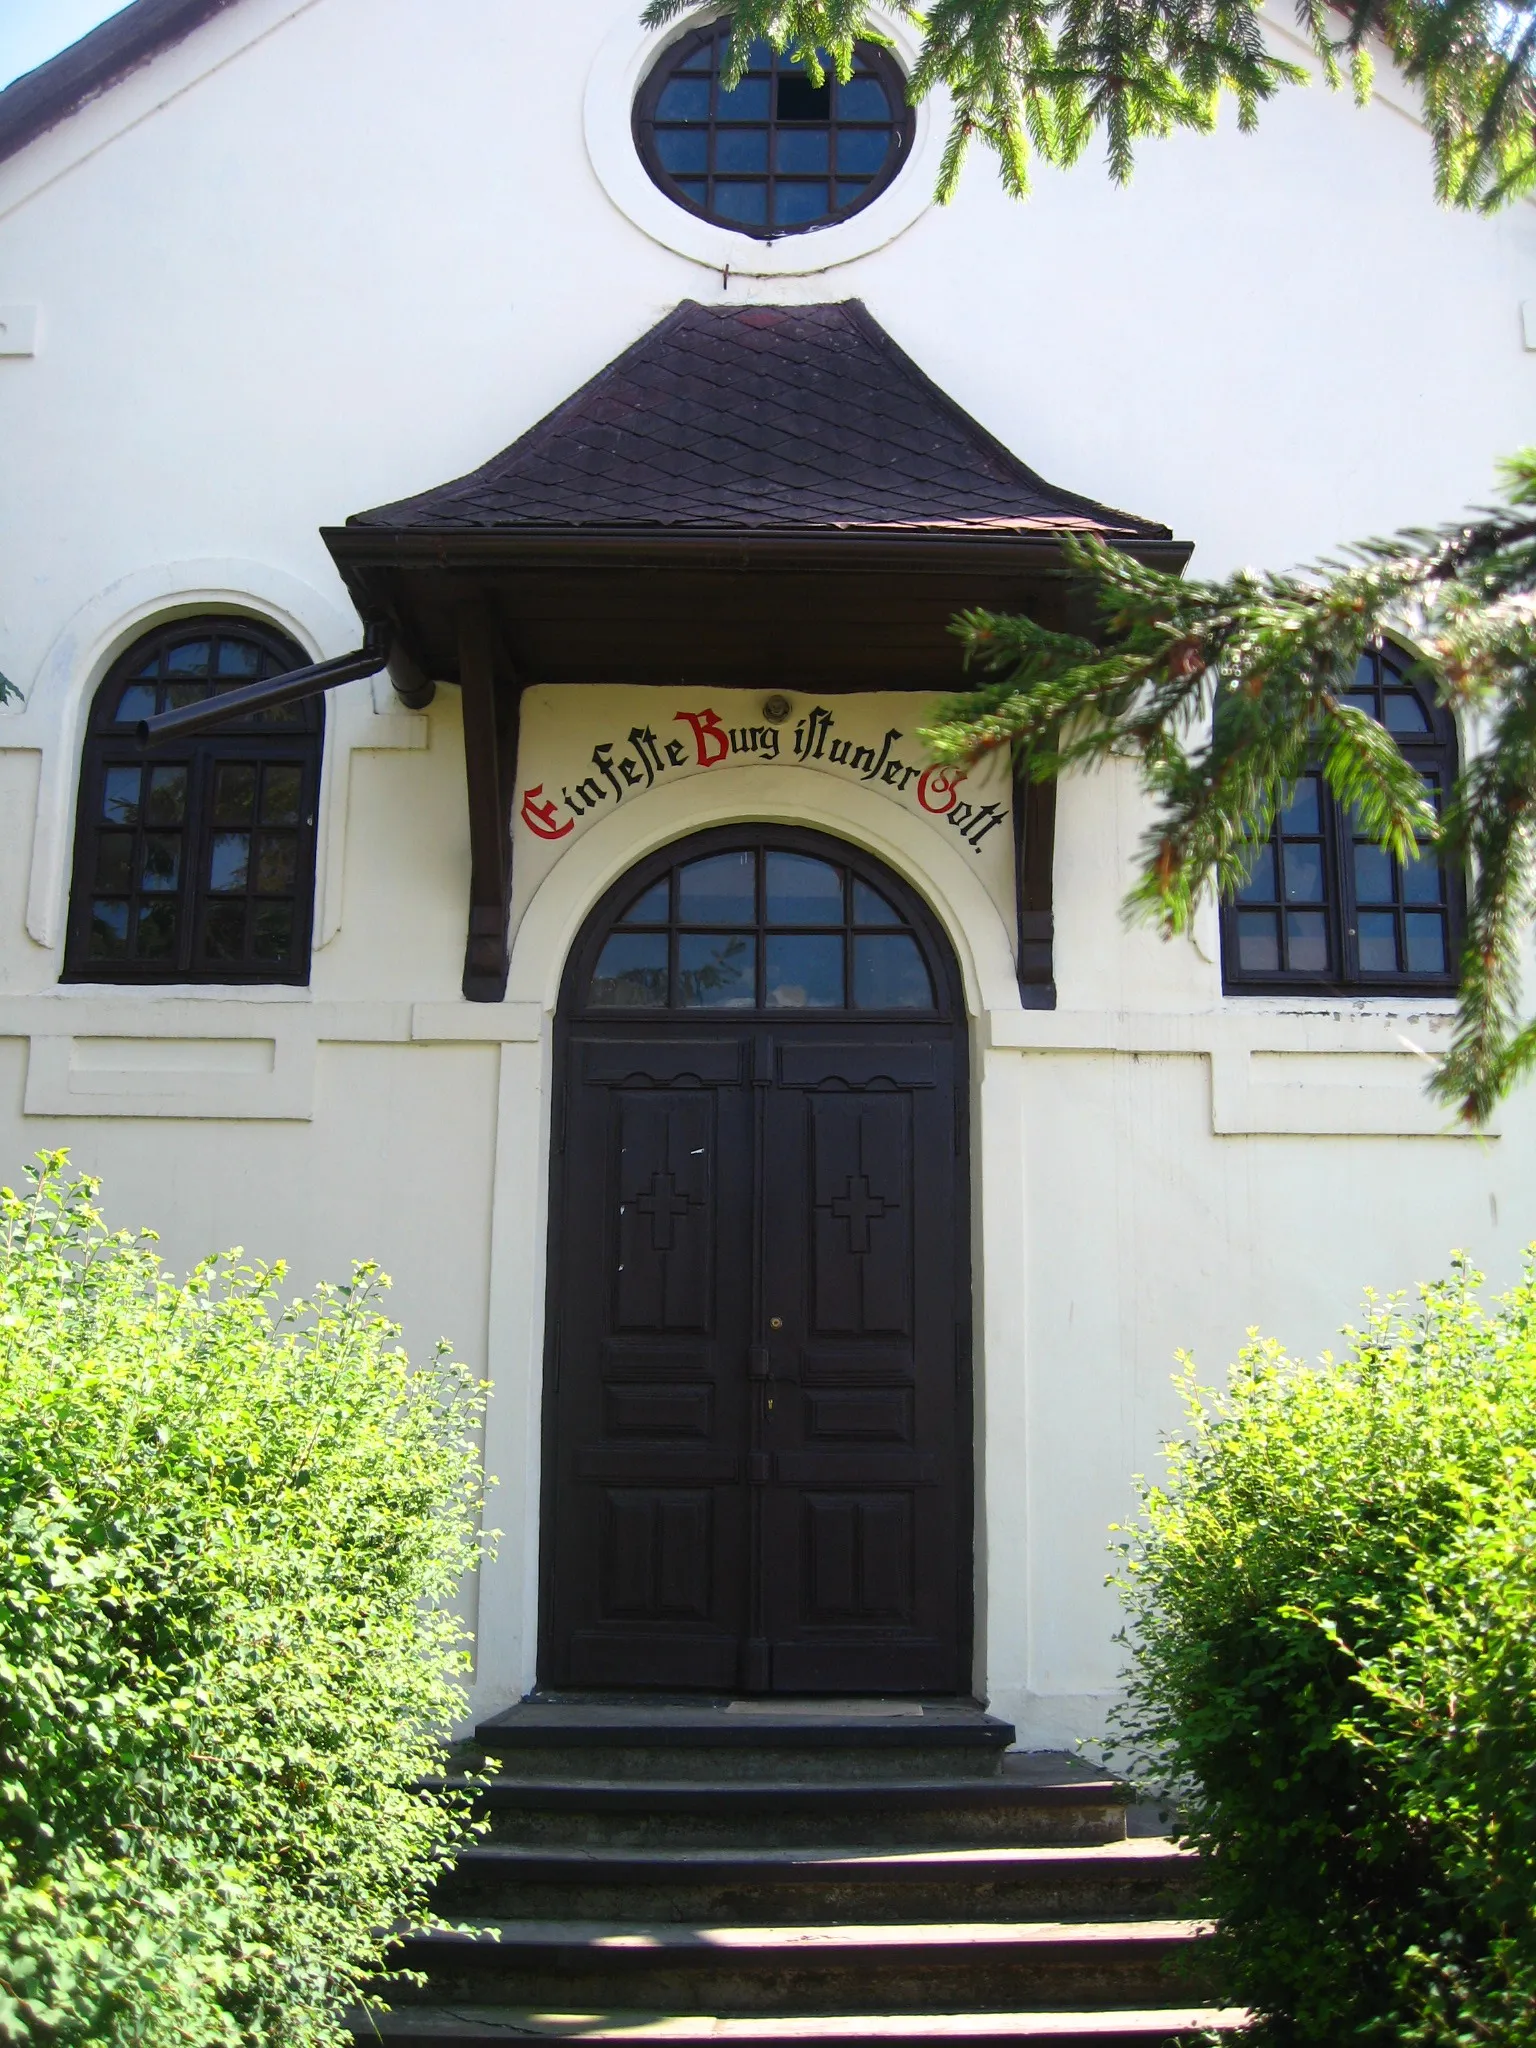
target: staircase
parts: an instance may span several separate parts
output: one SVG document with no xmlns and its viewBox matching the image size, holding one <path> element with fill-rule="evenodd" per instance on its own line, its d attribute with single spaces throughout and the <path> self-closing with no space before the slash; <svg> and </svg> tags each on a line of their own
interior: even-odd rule
<svg viewBox="0 0 1536 2048">
<path fill-rule="evenodd" d="M 1066 1756 L 1007 1754 L 1014 1731 L 969 1703 L 565 1701 L 523 1704 L 480 1726 L 476 1739 L 502 1771 L 480 1800 L 491 1831 L 461 1856 L 435 1901 L 451 1929 L 417 1931 L 401 1942 L 397 1962 L 426 1981 L 389 1991 L 392 2011 L 357 2017 L 357 2034 L 395 2048 L 449 2048 L 514 2040 L 850 2043 L 871 2041 L 1126 2045 L 1168 2043 L 1242 2025 L 1243 2014 L 1201 2006 L 1200 1924 L 1188 1917 L 1191 1864 L 1164 1839 L 1128 1839 L 1121 1786 Z"/>
</svg>

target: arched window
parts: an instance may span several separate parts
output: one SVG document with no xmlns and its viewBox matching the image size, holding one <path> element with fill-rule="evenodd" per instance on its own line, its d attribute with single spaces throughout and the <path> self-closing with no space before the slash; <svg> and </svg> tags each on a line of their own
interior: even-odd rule
<svg viewBox="0 0 1536 2048">
<path fill-rule="evenodd" d="M 793 827 L 763 827 L 715 831 L 657 855 L 625 877 L 572 960 L 567 1005 L 586 1014 L 768 1011 L 783 1019 L 807 1013 L 902 1017 L 949 1015 L 959 1006 L 948 979 L 947 954 L 925 910 L 885 873 L 850 849 Z"/>
<path fill-rule="evenodd" d="M 144 749 L 134 736 L 137 721 L 304 665 L 308 657 L 286 637 L 259 624 L 230 618 L 183 619 L 148 634 L 114 665 L 93 702 L 82 764 L 65 979 L 104 982 L 307 982 L 309 969 L 323 712 L 318 696 L 195 737 Z"/>
<path fill-rule="evenodd" d="M 1256 851 L 1248 880 L 1234 902 L 1223 908 L 1224 981 L 1229 992 L 1449 993 L 1455 989 L 1465 907 L 1462 878 L 1430 855 L 1404 864 L 1373 843 L 1315 770 L 1303 776 L 1265 844 Z M 1410 673 L 1410 659 L 1388 648 L 1364 655 L 1347 702 L 1383 723 L 1423 777 L 1436 809 L 1444 803 L 1458 773 L 1454 719 Z"/>
<path fill-rule="evenodd" d="M 729 16 L 689 34 L 666 50 L 642 86 L 633 114 L 637 148 L 653 181 L 673 202 L 714 223 L 765 240 L 829 225 L 860 210 L 893 180 L 910 150 L 914 125 L 903 74 L 891 54 L 873 42 L 856 44 L 853 74 L 844 84 L 830 70 L 820 87 L 788 54 L 778 55 L 764 39 L 753 44 L 748 70 L 733 91 L 724 90 L 720 74 L 730 38 Z"/>
</svg>

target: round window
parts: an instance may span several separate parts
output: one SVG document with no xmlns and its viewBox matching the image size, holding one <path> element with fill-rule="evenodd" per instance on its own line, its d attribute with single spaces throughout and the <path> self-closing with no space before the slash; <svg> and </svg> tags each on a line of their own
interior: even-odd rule
<svg viewBox="0 0 1536 2048">
<path fill-rule="evenodd" d="M 760 39 L 752 45 L 748 69 L 733 91 L 723 89 L 720 73 L 730 42 L 730 20 L 725 16 L 670 46 L 646 78 L 634 110 L 636 143 L 651 179 L 674 202 L 705 219 L 765 241 L 843 221 L 866 205 L 894 179 L 911 146 L 914 124 L 901 69 L 889 52 L 870 42 L 856 44 L 852 77 L 842 84 L 828 65 L 824 84 L 816 85 L 802 67 Z"/>
</svg>

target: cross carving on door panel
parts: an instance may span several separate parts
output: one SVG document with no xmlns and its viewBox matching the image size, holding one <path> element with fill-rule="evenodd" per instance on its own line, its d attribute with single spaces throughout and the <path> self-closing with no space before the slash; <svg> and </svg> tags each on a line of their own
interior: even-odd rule
<svg viewBox="0 0 1536 2048">
<path fill-rule="evenodd" d="M 867 1174 L 849 1175 L 841 1194 L 833 1198 L 829 1206 L 833 1215 L 847 1222 L 849 1230 L 849 1248 L 853 1254 L 867 1254 L 870 1249 L 870 1223 L 879 1220 L 898 1206 L 873 1193 Z"/>
<path fill-rule="evenodd" d="M 688 1197 L 677 1190 L 674 1174 L 659 1169 L 653 1173 L 649 1189 L 635 1199 L 636 1210 L 650 1218 L 652 1249 L 659 1252 L 672 1250 L 674 1246 L 674 1223 L 686 1216 L 691 1205 Z"/>
</svg>

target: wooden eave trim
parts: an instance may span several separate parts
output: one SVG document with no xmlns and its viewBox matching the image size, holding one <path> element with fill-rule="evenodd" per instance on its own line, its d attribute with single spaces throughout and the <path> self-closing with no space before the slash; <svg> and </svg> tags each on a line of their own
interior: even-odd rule
<svg viewBox="0 0 1536 2048">
<path fill-rule="evenodd" d="M 137 0 L 54 57 L 21 77 L 0 93 L 0 161 L 4 161 L 119 82 L 126 75 L 181 40 L 238 0 Z"/>
<path fill-rule="evenodd" d="M 1008 571 L 1065 578 L 1073 575 L 1059 545 L 1063 533 L 1093 530 L 1073 528 L 1031 534 L 847 529 L 792 533 L 756 530 L 638 535 L 597 530 L 554 530 L 539 534 L 474 531 L 432 532 L 348 527 L 321 529 L 321 537 L 342 572 L 435 567 L 446 573 L 570 569 L 600 571 L 631 568 L 744 569 L 850 572 L 896 568 L 903 572 Z M 1149 565 L 1175 574 L 1186 565 L 1195 544 L 1168 537 L 1100 535 L 1115 549 Z"/>
</svg>

